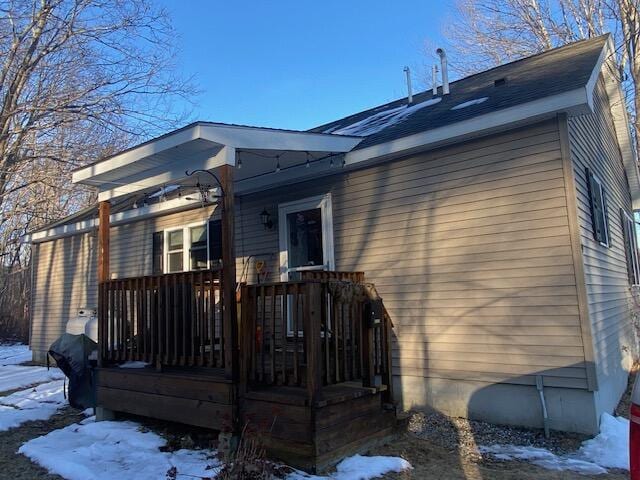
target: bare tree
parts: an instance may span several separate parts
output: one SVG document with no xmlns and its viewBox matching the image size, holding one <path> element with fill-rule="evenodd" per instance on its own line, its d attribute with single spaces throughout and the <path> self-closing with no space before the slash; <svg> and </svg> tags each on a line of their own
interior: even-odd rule
<svg viewBox="0 0 640 480">
<path fill-rule="evenodd" d="M 176 100 L 188 99 L 194 92 L 190 80 L 177 75 L 174 63 L 175 37 L 166 13 L 151 0 L 0 0 L 0 268 L 0 296 L 11 271 L 23 270 L 28 264 L 29 256 L 19 240 L 24 234 L 78 209 L 94 199 L 94 193 L 85 187 L 73 186 L 69 178 L 74 168 L 113 153 L 139 139 L 173 127 L 184 120 L 184 112 L 178 111 Z"/>
</svg>

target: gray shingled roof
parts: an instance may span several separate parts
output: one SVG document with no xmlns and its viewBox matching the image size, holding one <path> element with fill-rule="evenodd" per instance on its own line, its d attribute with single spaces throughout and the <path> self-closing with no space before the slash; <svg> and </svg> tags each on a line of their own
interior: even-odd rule
<svg viewBox="0 0 640 480">
<path fill-rule="evenodd" d="M 500 66 L 450 83 L 450 94 L 446 96 L 438 103 L 419 109 L 404 119 L 368 136 L 357 146 L 356 150 L 396 139 L 463 121 L 474 117 L 576 89 L 586 85 L 597 63 L 602 50 L 608 38 L 608 34 L 574 43 Z M 333 132 L 362 121 L 377 113 L 404 105 L 408 102 L 406 97 L 309 130 L 315 132 Z M 413 105 L 433 99 L 431 90 L 414 95 Z M 456 110 L 450 109 L 469 100 L 488 98 L 481 103 Z M 493 81 L 504 78 L 507 82 L 501 86 L 495 86 Z"/>
</svg>

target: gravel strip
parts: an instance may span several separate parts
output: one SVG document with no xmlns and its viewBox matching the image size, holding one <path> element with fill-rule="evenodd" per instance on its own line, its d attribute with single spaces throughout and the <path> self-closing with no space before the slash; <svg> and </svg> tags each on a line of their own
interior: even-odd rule
<svg viewBox="0 0 640 480">
<path fill-rule="evenodd" d="M 587 436 L 568 433 L 552 432 L 549 439 L 545 439 L 543 430 L 529 429 L 496 425 L 484 422 L 465 419 L 448 417 L 438 412 L 428 413 L 419 412 L 412 414 L 409 424 L 409 431 L 418 437 L 429 441 L 451 452 L 456 452 L 468 459 L 477 462 L 489 460 L 491 456 L 482 456 L 476 448 L 480 445 L 507 444 L 545 448 L 557 454 L 565 454 L 576 450 Z"/>
</svg>

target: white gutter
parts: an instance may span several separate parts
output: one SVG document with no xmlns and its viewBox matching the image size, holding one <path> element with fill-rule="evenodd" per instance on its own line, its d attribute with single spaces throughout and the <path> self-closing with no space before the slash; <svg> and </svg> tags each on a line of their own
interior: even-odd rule
<svg viewBox="0 0 640 480">
<path fill-rule="evenodd" d="M 190 209 L 202 203 L 201 200 L 182 197 L 165 201 L 160 203 L 134 209 L 128 210 L 110 215 L 110 226 L 116 226 L 153 217 Z M 72 224 L 64 225 L 32 233 L 22 237 L 22 241 L 26 243 L 38 243 L 64 237 L 75 235 L 97 229 L 99 223 L 97 218 L 86 220 Z M 217 203 L 214 201 L 208 201 L 205 205 L 211 205 Z"/>
</svg>

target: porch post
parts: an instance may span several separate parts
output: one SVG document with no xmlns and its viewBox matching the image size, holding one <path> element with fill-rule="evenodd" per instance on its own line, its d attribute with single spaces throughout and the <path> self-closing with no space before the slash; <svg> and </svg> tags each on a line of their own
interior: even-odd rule
<svg viewBox="0 0 640 480">
<path fill-rule="evenodd" d="M 238 374 L 238 338 L 236 292 L 236 273 L 234 239 L 234 202 L 233 165 L 222 165 L 220 169 L 220 181 L 223 192 L 222 211 L 222 260 L 223 270 L 222 274 L 223 316 L 225 376 L 229 379 L 236 379 Z"/>
<path fill-rule="evenodd" d="M 101 201 L 98 207 L 98 250 L 97 258 L 98 302 L 98 363 L 101 367 L 104 353 L 103 348 L 105 340 L 106 331 L 107 305 L 106 291 L 104 283 L 109 280 L 110 273 L 110 250 L 109 246 L 110 238 L 110 203 L 107 201 Z"/>
</svg>

